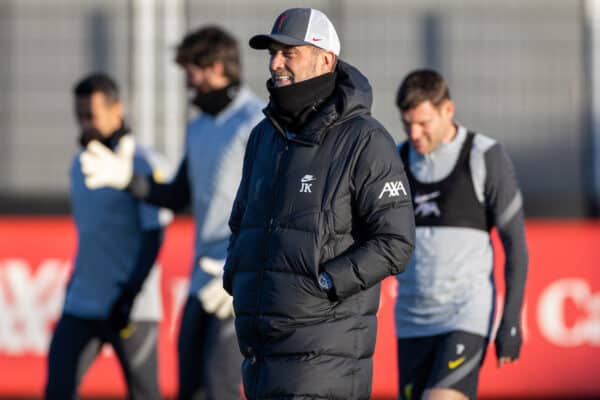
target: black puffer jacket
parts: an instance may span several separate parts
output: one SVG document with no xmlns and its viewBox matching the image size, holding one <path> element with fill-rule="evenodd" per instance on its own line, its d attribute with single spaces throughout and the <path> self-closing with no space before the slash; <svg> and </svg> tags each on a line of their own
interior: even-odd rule
<svg viewBox="0 0 600 400">
<path fill-rule="evenodd" d="M 380 280 L 403 271 L 414 247 L 414 220 L 409 189 L 402 164 L 396 152 L 393 140 L 382 126 L 370 116 L 371 88 L 366 78 L 356 68 L 339 61 L 336 90 L 323 106 L 308 119 L 303 131 L 294 133 L 281 130 L 266 108 L 267 117 L 252 132 L 247 148 L 242 178 L 230 220 L 232 235 L 224 278 L 225 289 L 233 295 L 239 345 L 244 356 L 243 373 L 244 388 L 249 399 L 368 399 L 371 393 L 372 361 L 376 336 Z M 334 281 L 334 292 L 329 294 L 320 288 L 317 278 L 321 271 L 327 271 Z"/>
</svg>

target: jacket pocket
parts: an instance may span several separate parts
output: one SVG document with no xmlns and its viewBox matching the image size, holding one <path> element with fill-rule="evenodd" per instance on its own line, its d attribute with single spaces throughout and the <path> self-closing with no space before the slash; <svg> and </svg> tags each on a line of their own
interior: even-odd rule
<svg viewBox="0 0 600 400">
<path fill-rule="evenodd" d="M 335 257 L 334 247 L 335 233 L 333 217 L 331 210 L 323 210 L 321 214 L 321 227 L 320 231 L 322 236 L 318 241 L 320 244 L 318 251 L 319 251 L 319 269 L 316 271 L 317 279 L 320 272 L 322 272 L 320 266 L 331 259 Z"/>
</svg>

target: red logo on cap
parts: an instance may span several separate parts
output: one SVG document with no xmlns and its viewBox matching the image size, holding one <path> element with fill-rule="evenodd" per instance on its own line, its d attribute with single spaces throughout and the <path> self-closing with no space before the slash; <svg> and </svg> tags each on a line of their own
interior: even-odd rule
<svg viewBox="0 0 600 400">
<path fill-rule="evenodd" d="M 313 41 L 315 42 L 323 40 L 322 38 L 314 37 L 313 36 L 312 41 Z"/>
<path fill-rule="evenodd" d="M 281 31 L 282 25 L 284 21 L 287 17 L 287 15 L 283 14 L 279 17 L 279 19 L 277 23 L 277 31 Z"/>
</svg>

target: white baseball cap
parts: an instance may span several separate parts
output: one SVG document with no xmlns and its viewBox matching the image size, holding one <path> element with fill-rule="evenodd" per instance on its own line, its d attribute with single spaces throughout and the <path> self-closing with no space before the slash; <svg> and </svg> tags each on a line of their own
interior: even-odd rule
<svg viewBox="0 0 600 400">
<path fill-rule="evenodd" d="M 292 8 L 284 11 L 277 17 L 270 34 L 259 34 L 252 37 L 249 42 L 250 46 L 255 49 L 267 49 L 272 41 L 292 46 L 305 45 L 312 45 L 334 53 L 337 56 L 339 56 L 341 45 L 335 28 L 327 16 L 322 12 L 316 9 L 310 8 Z"/>
</svg>

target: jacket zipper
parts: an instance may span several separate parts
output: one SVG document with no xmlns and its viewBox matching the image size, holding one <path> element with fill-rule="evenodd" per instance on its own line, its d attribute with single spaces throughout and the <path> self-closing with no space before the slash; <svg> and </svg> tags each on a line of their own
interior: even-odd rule
<svg viewBox="0 0 600 400">
<path fill-rule="evenodd" d="M 259 286 L 257 304 L 256 329 L 259 334 L 259 357 L 264 357 L 263 353 L 264 347 L 264 339 L 260 329 L 261 329 L 259 324 L 262 317 L 263 317 L 262 312 L 261 295 L 264 282 L 264 270 L 262 267 L 259 274 Z M 282 159 L 286 154 L 289 148 L 288 145 L 288 140 L 284 137 L 284 147 L 278 154 L 275 167 L 275 178 L 274 189 L 277 189 L 280 178 L 280 168 Z M 272 206 L 267 229 L 268 233 L 265 243 L 264 254 L 264 260 L 267 260 L 269 255 L 268 248 L 272 233 L 275 228 L 275 225 L 273 217 L 273 208 Z M 271 204 L 274 204 L 277 197 L 277 190 L 272 190 L 272 200 Z M 258 399 L 258 382 L 256 382 L 254 390 L 254 397 Z M 257 376 L 260 376 L 260 371 L 258 371 Z"/>
</svg>

